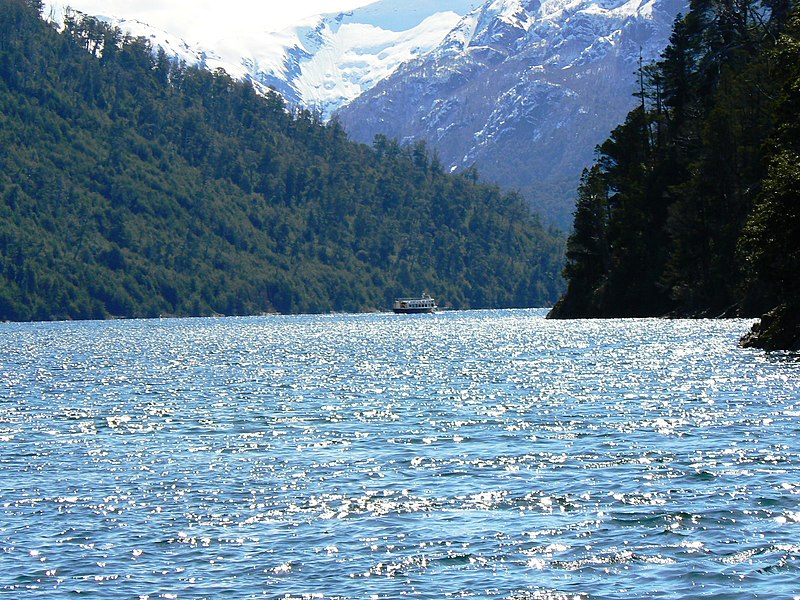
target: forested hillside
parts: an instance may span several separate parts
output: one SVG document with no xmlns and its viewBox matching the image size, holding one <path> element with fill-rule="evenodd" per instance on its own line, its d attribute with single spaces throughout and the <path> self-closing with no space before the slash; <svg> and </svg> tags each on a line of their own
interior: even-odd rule
<svg viewBox="0 0 800 600">
<path fill-rule="evenodd" d="M 543 306 L 552 303 L 563 289 L 560 274 L 564 240 L 543 228 L 518 197 L 476 182 L 476 174 L 449 176 L 422 144 L 406 148 L 384 138 L 371 147 L 351 143 L 335 121 L 326 125 L 307 111 L 288 111 L 279 95 L 258 96 L 249 84 L 236 82 L 226 75 L 172 64 L 141 39 L 127 39 L 97 20 L 69 21 L 61 33 L 40 19 L 41 3 L 34 0 L 0 0 L 0 320 L 260 313 L 379 309 L 388 307 L 393 296 L 428 291 L 453 307 Z"/>
<path fill-rule="evenodd" d="M 798 314 L 800 163 L 800 49 L 800 30 L 797 12 L 789 0 L 694 1 L 687 15 L 677 20 L 671 40 L 659 63 L 640 69 L 639 105 L 599 148 L 595 164 L 584 173 L 579 191 L 573 231 L 568 241 L 566 274 L 569 289 L 550 314 L 555 317 L 678 315 L 754 315 L 779 307 L 773 316 Z M 787 335 L 800 342 L 800 330 Z M 784 320 L 783 329 L 797 327 Z"/>
</svg>

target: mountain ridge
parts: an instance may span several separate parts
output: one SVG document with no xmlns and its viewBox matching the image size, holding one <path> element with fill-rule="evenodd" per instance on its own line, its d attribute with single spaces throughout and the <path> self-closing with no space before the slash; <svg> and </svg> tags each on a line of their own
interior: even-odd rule
<svg viewBox="0 0 800 600">
<path fill-rule="evenodd" d="M 495 308 L 549 305 L 562 289 L 563 237 L 544 228 L 519 198 L 466 176 L 445 174 L 422 142 L 405 148 L 390 140 L 370 147 L 350 141 L 337 121 L 324 123 L 310 110 L 289 110 L 277 93 L 257 94 L 249 83 L 235 80 L 225 73 L 176 64 L 143 40 L 128 37 L 95 18 L 69 22 L 61 32 L 42 20 L 37 0 L 0 0 L 0 320 L 37 320 L 344 311 L 353 312 L 388 309 L 393 298 L 427 289 L 452 308 Z"/>
<path fill-rule="evenodd" d="M 195 47 L 136 23 L 117 19 L 108 21 L 167 48 L 173 57 L 211 69 L 223 68 L 234 78 L 250 81 L 260 91 L 275 89 L 293 106 L 310 108 L 326 119 L 335 115 L 354 139 L 370 144 L 378 133 L 409 143 L 424 139 L 449 170 L 460 171 L 476 167 L 483 177 L 505 188 L 519 190 L 547 222 L 568 230 L 581 171 L 591 163 L 595 147 L 634 105 L 635 78 L 631 75 L 640 65 L 656 59 L 667 42 L 673 19 L 685 5 L 684 0 L 441 0 L 437 2 L 381 0 L 360 9 L 311 17 L 276 34 L 217 42 L 215 49 Z"/>
<path fill-rule="evenodd" d="M 249 81 L 262 92 L 272 88 L 281 93 L 289 104 L 318 110 L 326 120 L 338 108 L 391 73 L 402 63 L 435 47 L 464 13 L 481 2 L 477 0 L 438 0 L 434 2 L 419 0 L 381 0 L 360 8 L 311 16 L 281 30 L 191 43 L 158 28 L 124 16 L 90 15 L 135 36 L 143 36 L 156 47 L 161 47 L 173 58 L 214 70 L 221 67 L 234 78 Z M 62 24 L 67 8 L 60 0 L 50 0 L 45 11 L 55 23 Z"/>
<path fill-rule="evenodd" d="M 438 153 L 445 167 L 458 171 L 476 166 L 483 176 L 507 188 L 520 189 L 539 211 L 567 229 L 581 170 L 591 162 L 595 147 L 634 104 L 635 72 L 640 63 L 655 59 L 666 44 L 673 19 L 684 3 L 672 0 L 587 2 L 496 0 L 465 16 L 437 49 L 403 66 L 337 112 L 337 116 L 353 138 L 366 143 L 378 132 L 404 140 L 425 139 Z"/>
</svg>

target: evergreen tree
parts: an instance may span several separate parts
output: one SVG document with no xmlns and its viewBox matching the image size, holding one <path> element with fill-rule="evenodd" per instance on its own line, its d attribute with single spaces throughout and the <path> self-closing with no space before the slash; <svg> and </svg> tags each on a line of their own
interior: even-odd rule
<svg viewBox="0 0 800 600">
<path fill-rule="evenodd" d="M 608 192 L 599 165 L 594 165 L 591 170 L 583 170 L 574 217 L 573 231 L 566 244 L 566 263 L 564 274 L 569 286 L 566 293 L 554 307 L 551 312 L 552 316 L 578 314 L 589 317 L 599 316 L 603 313 L 604 291 L 610 266 L 610 248 L 608 244 Z M 580 303 L 573 306 L 567 303 Z"/>
<path fill-rule="evenodd" d="M 786 203 L 768 208 L 767 196 L 780 196 L 790 180 L 793 147 L 773 158 L 770 177 L 765 171 L 768 143 L 776 124 L 775 99 L 783 81 L 792 80 L 791 57 L 782 61 L 783 69 L 775 70 L 774 47 L 792 6 L 786 2 L 739 2 L 694 0 L 687 15 L 678 18 L 668 47 L 657 64 L 639 68 L 640 104 L 600 147 L 591 177 L 596 197 L 607 197 L 606 245 L 579 254 L 573 250 L 593 248 L 594 229 L 586 227 L 585 182 L 579 192 L 575 226 L 568 244 L 567 293 L 551 316 L 621 316 L 675 314 L 752 314 L 767 307 L 776 294 L 787 295 L 784 278 L 764 265 L 776 263 L 772 250 L 752 250 L 766 245 L 774 231 L 766 224 L 780 215 L 792 217 Z M 739 239 L 763 184 L 766 193 L 749 227 L 750 244 L 746 253 L 736 252 Z M 790 238 L 786 237 L 785 246 L 774 251 L 783 257 L 792 256 Z M 759 277 L 748 276 L 744 258 L 758 267 Z M 784 131 L 794 115 L 777 117 Z M 784 98 L 781 103 L 785 108 L 792 102 Z M 786 35 L 780 44 L 788 49 Z M 600 264 L 604 273 L 595 274 Z"/>
<path fill-rule="evenodd" d="M 563 287 L 559 274 L 563 246 L 560 234 L 544 229 L 518 196 L 478 182 L 474 176 L 446 175 L 423 144 L 407 147 L 386 139 L 371 147 L 350 142 L 337 122 L 324 123 L 314 111 L 288 109 L 278 94 L 257 95 L 250 84 L 235 81 L 222 71 L 212 72 L 171 62 L 163 52 L 154 52 L 146 40 L 132 38 L 96 19 L 70 15 L 61 33 L 40 18 L 41 3 L 24 0 L 0 0 L 0 319 L 104 318 L 114 316 L 190 315 L 373 310 L 390 306 L 393 297 L 427 289 L 453 307 L 543 306 L 553 302 Z"/>
<path fill-rule="evenodd" d="M 800 15 L 796 10 L 780 39 L 774 54 L 776 62 L 776 77 L 783 82 L 778 104 L 776 133 L 770 145 L 769 170 L 754 210 L 749 218 L 741 243 L 742 253 L 747 261 L 755 284 L 776 306 L 755 330 L 756 335 L 747 338 L 747 344 L 760 347 L 800 349 L 800 283 L 797 278 L 800 271 L 800 148 Z"/>
</svg>

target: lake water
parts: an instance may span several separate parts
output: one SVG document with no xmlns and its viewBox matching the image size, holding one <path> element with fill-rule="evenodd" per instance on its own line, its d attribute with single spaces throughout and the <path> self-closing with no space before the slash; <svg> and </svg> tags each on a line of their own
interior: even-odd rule
<svg viewBox="0 0 800 600">
<path fill-rule="evenodd" d="M 542 310 L 455 312 L 414 316 L 378 314 L 0 325 L 0 596 L 116 598 L 510 598 L 514 599 L 687 598 L 797 598 L 800 591 L 800 363 L 797 356 L 739 349 L 736 342 L 751 324 L 741 320 L 646 320 L 546 321 Z"/>
</svg>

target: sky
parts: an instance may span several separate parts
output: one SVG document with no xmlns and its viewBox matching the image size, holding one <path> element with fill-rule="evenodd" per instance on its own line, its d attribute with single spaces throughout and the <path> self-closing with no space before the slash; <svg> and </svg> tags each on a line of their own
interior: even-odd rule
<svg viewBox="0 0 800 600">
<path fill-rule="evenodd" d="M 179 36 L 190 43 L 198 40 L 219 39 L 239 34 L 281 30 L 303 18 L 321 13 L 338 12 L 348 10 L 369 4 L 375 0 L 152 0 L 61 0 L 61 3 L 88 14 L 113 16 L 136 19 Z"/>
</svg>

